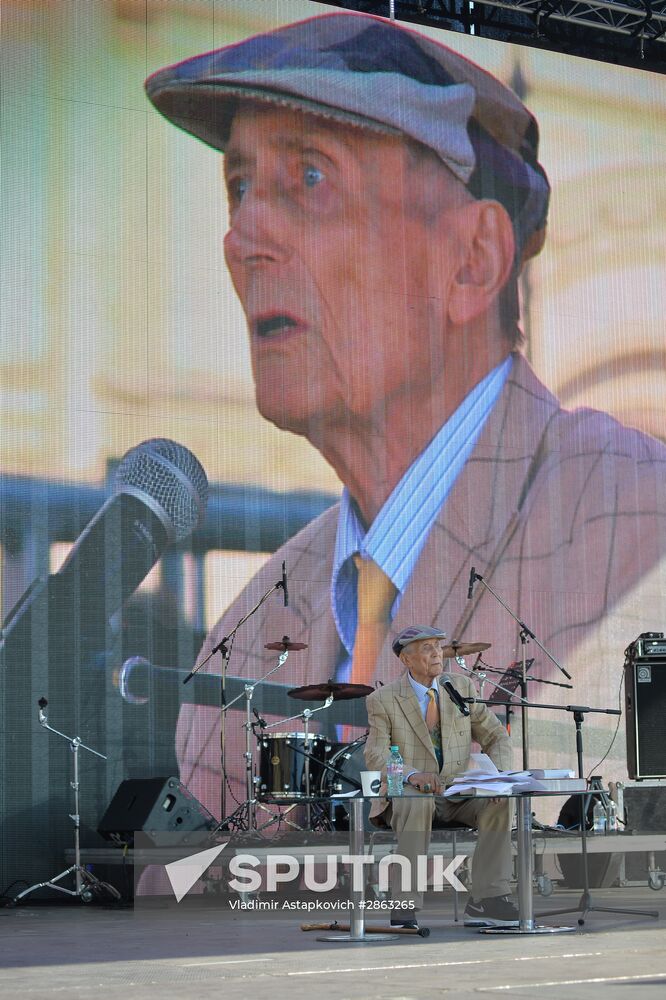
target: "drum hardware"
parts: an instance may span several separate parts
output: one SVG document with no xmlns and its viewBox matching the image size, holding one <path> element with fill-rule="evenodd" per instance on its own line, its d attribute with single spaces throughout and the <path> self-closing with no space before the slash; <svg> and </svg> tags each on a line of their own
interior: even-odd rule
<svg viewBox="0 0 666 1000">
<path fill-rule="evenodd" d="M 97 893 L 117 900 L 121 899 L 120 893 L 112 886 L 98 879 L 81 864 L 80 845 L 80 820 L 79 803 L 80 799 L 79 764 L 78 751 L 82 749 L 99 758 L 107 760 L 106 756 L 85 745 L 78 736 L 71 737 L 55 729 L 48 724 L 48 718 L 45 710 L 48 703 L 46 698 L 42 697 L 39 701 L 39 723 L 43 728 L 67 741 L 73 754 L 73 780 L 69 782 L 74 794 L 74 812 L 69 815 L 74 824 L 74 865 L 48 880 L 31 886 L 20 892 L 11 902 L 14 906 L 20 899 L 41 888 L 50 888 L 67 895 L 78 897 L 84 902 L 91 902 Z M 72 874 L 75 878 L 75 889 L 69 889 L 56 883 Z"/>
<path fill-rule="evenodd" d="M 186 685 L 197 675 L 216 653 L 220 652 L 222 656 L 222 671 L 220 677 L 219 703 L 221 712 L 220 737 L 220 764 L 221 768 L 220 805 L 221 827 L 226 823 L 226 788 L 225 765 L 226 727 L 226 677 L 231 651 L 236 634 L 242 625 L 259 610 L 270 595 L 282 589 L 285 606 L 287 606 L 287 577 L 285 561 L 282 561 L 282 578 L 268 589 L 254 606 L 240 619 L 232 630 L 214 645 L 206 657 L 193 667 L 184 679 L 182 684 Z M 246 793 L 248 797 L 245 804 L 239 808 L 243 810 L 246 806 L 248 815 L 248 828 L 253 829 L 254 825 L 252 802 L 252 781 L 246 778 Z M 285 655 L 291 650 L 308 648 L 304 643 L 291 643 L 288 636 L 284 636 L 277 646 L 271 645 L 266 648 L 278 648 Z M 246 742 L 246 753 L 251 751 L 247 737 Z M 237 809 L 232 815 L 236 818 Z M 249 709 L 247 715 L 249 724 Z M 241 815 L 241 822 L 245 821 Z"/>
<path fill-rule="evenodd" d="M 277 733 L 270 737 L 263 732 L 259 739 L 263 745 L 260 760 L 260 794 L 265 795 L 264 802 L 275 805 L 290 805 L 283 815 L 300 805 L 308 806 L 308 829 L 313 830 L 321 825 L 332 830 L 337 822 L 333 807 L 336 795 L 361 789 L 360 772 L 364 767 L 363 748 L 367 738 L 366 734 L 349 744 L 336 745 L 320 734 L 310 734 L 310 741 L 315 741 L 315 753 L 304 749 L 304 733 Z M 310 766 L 310 795 L 298 791 L 304 784 L 305 762 Z M 302 772 L 295 764 L 296 757 L 303 758 Z M 290 775 L 288 783 L 282 780 L 283 775 Z M 301 830 L 290 820 L 288 825 Z M 275 789 L 276 784 L 288 787 Z M 346 815 L 349 811 L 343 805 Z M 322 824 L 325 814 L 328 818 Z"/>
<path fill-rule="evenodd" d="M 304 777 L 306 805 L 306 828 L 311 830 L 312 822 L 312 808 L 309 800 L 311 795 L 311 784 L 310 763 L 312 755 L 306 751 L 309 751 L 311 737 L 309 730 L 310 720 L 312 716 L 318 712 L 326 710 L 330 707 L 334 699 L 333 693 L 330 693 L 322 705 L 314 709 L 305 708 L 301 713 L 280 721 L 279 725 L 298 719 L 302 718 L 304 723 L 304 739 L 305 751 Z M 265 728 L 273 728 L 279 723 L 274 723 Z"/>
<path fill-rule="evenodd" d="M 221 821 L 219 828 L 223 828 L 229 824 L 237 826 L 241 823 L 249 832 L 257 832 L 276 821 L 276 815 L 257 801 L 257 780 L 254 774 L 254 761 L 252 747 L 253 728 L 256 724 L 251 722 L 251 703 L 255 689 L 280 668 L 288 658 L 290 647 L 297 645 L 301 648 L 308 648 L 303 644 L 292 644 L 286 635 L 281 642 L 277 644 L 282 651 L 276 664 L 259 679 L 245 684 L 242 692 L 231 701 L 223 704 L 221 708 L 222 720 L 226 717 L 226 712 L 244 696 L 245 704 L 246 720 L 244 724 L 245 732 L 245 749 L 246 799 L 232 814 Z M 257 827 L 257 805 L 272 818 L 260 827 Z"/>
<path fill-rule="evenodd" d="M 442 646 L 442 651 L 444 659 L 451 658 L 464 657 L 483 652 L 491 647 L 491 643 L 487 642 L 474 642 L 462 643 L 452 639 L 452 643 Z"/>
<path fill-rule="evenodd" d="M 367 685 L 335 682 L 330 679 L 324 683 L 303 686 L 290 690 L 287 694 L 296 699 L 310 701 L 325 698 L 324 704 L 319 708 L 313 710 L 305 709 L 301 715 L 293 718 L 303 717 L 304 721 L 306 734 L 306 749 L 307 747 L 307 736 L 310 717 L 315 712 L 328 708 L 334 701 L 350 700 L 367 696 L 372 693 L 373 689 Z M 306 752 L 305 757 L 306 795 L 309 800 L 311 794 L 310 773 L 310 758 Z M 312 824 L 311 805 L 309 801 L 306 806 L 307 826 L 310 830 Z"/>
<path fill-rule="evenodd" d="M 307 644 L 299 642 L 292 642 L 288 636 L 284 636 L 282 640 L 264 644 L 264 648 L 273 651 L 300 651 L 308 648 Z"/>
</svg>

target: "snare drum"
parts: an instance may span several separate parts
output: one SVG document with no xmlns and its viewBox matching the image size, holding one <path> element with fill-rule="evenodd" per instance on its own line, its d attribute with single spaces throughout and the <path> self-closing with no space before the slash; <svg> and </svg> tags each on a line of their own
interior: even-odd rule
<svg viewBox="0 0 666 1000">
<path fill-rule="evenodd" d="M 260 740 L 259 773 L 260 778 L 257 797 L 260 801 L 285 803 L 298 802 L 307 798 L 306 781 L 306 764 L 308 760 L 302 751 L 309 753 L 310 795 L 316 795 L 326 773 L 320 762 L 327 762 L 332 750 L 331 743 L 327 737 L 319 733 L 309 734 L 306 746 L 305 732 L 296 733 L 274 733 L 270 735 L 262 734 Z"/>
</svg>

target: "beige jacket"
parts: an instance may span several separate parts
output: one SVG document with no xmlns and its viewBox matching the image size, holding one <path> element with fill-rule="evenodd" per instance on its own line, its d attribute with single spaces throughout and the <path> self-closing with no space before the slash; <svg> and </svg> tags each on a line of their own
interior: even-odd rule
<svg viewBox="0 0 666 1000">
<path fill-rule="evenodd" d="M 506 730 L 486 706 L 478 704 L 470 706 L 470 716 L 464 716 L 450 699 L 445 689 L 440 688 L 439 700 L 443 758 L 443 765 L 440 772 L 429 734 L 417 699 L 406 672 L 398 680 L 377 690 L 366 699 L 369 731 L 365 749 L 365 760 L 369 769 L 382 771 L 385 792 L 386 764 L 390 745 L 398 745 L 405 764 L 405 775 L 414 770 L 439 773 L 444 785 L 466 768 L 470 755 L 472 741 L 478 743 L 500 770 L 509 770 L 512 766 L 512 751 L 510 738 Z M 450 680 L 463 697 L 473 697 L 478 693 L 468 677 L 457 674 L 443 674 L 439 680 Z M 389 804 L 385 797 L 373 801 L 370 813 L 371 818 L 383 812 Z"/>
</svg>

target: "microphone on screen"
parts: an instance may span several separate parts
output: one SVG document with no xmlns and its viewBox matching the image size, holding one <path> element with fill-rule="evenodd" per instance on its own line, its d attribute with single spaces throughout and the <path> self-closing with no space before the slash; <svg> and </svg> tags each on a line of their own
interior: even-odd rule
<svg viewBox="0 0 666 1000">
<path fill-rule="evenodd" d="M 283 592 L 284 607 L 287 607 L 289 602 L 288 599 L 287 574 L 286 569 L 286 564 L 284 560 L 282 563 L 282 579 L 278 586 L 280 586 Z"/>
<path fill-rule="evenodd" d="M 469 601 L 472 597 L 474 584 L 476 579 L 476 574 L 475 567 L 472 567 L 470 573 L 468 585 L 467 598 Z"/>
<path fill-rule="evenodd" d="M 10 614 L 3 630 L 0 648 L 6 649 L 15 634 L 17 647 L 23 641 L 21 624 L 30 627 L 31 614 L 44 594 L 49 604 L 70 624 L 72 634 L 80 640 L 104 641 L 109 621 L 147 575 L 169 544 L 183 540 L 203 522 L 208 498 L 208 481 L 201 464 L 187 448 L 169 439 L 150 439 L 130 449 L 121 460 L 114 475 L 113 492 L 80 534 L 60 569 L 46 579 L 35 581 Z"/>
</svg>

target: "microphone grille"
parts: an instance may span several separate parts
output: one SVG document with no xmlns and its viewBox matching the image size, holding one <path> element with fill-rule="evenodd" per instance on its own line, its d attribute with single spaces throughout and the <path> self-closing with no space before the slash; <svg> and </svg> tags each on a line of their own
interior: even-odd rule
<svg viewBox="0 0 666 1000">
<path fill-rule="evenodd" d="M 123 457 L 116 470 L 114 492 L 119 493 L 126 489 L 146 494 L 151 501 L 159 506 L 173 527 L 174 541 L 182 540 L 204 521 L 208 497 L 208 481 L 204 469 L 191 451 L 182 445 L 169 439 L 154 438 L 143 442 L 130 449 Z"/>
</svg>

